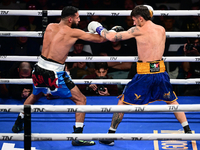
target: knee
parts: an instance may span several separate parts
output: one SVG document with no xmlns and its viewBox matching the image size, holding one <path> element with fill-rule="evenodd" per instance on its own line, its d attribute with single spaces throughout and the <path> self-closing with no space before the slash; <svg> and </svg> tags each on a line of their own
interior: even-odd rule
<svg viewBox="0 0 200 150">
<path fill-rule="evenodd" d="M 83 96 L 82 97 L 81 96 L 76 104 L 79 105 L 86 105 L 86 98 L 87 97 Z"/>
</svg>

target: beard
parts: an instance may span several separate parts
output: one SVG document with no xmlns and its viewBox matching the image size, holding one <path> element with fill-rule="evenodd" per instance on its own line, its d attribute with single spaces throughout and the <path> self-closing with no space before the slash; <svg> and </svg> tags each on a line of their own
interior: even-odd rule
<svg viewBox="0 0 200 150">
<path fill-rule="evenodd" d="M 77 28 L 78 27 L 78 23 L 77 25 L 73 20 L 71 27 L 72 28 Z"/>
</svg>

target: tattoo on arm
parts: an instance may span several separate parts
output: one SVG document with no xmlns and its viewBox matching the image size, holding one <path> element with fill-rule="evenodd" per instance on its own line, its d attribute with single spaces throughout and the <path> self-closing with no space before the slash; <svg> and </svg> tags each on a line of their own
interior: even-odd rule
<svg viewBox="0 0 200 150">
<path fill-rule="evenodd" d="M 137 30 L 138 31 L 140 30 L 136 27 L 133 27 L 129 29 L 128 32 L 129 33 L 131 34 L 135 32 Z"/>
<path fill-rule="evenodd" d="M 119 33 L 118 32 L 115 36 L 115 41 L 121 41 L 122 39 L 122 35 Z M 109 31 L 104 29 L 101 34 L 103 37 L 107 39 L 106 36 L 109 32 Z"/>
<path fill-rule="evenodd" d="M 113 116 L 112 120 L 111 127 L 115 129 L 117 128 L 119 124 L 122 120 L 124 113 L 114 113 Z"/>
</svg>

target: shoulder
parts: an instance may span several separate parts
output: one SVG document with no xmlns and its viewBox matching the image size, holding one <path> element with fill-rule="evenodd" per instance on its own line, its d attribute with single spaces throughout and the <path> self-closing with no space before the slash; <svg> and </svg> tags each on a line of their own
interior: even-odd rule
<svg viewBox="0 0 200 150">
<path fill-rule="evenodd" d="M 47 30 L 52 30 L 57 27 L 58 27 L 58 24 L 54 23 L 50 23 L 50 25 L 49 23 L 46 29 Z"/>
</svg>

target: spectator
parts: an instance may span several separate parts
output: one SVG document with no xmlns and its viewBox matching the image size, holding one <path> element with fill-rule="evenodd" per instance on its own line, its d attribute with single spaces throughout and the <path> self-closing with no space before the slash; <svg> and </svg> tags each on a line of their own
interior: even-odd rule
<svg viewBox="0 0 200 150">
<path fill-rule="evenodd" d="M 10 31 L 14 30 L 14 26 L 15 26 L 17 22 L 19 17 L 17 16 L 2 16 L 4 15 L 0 16 L 0 30 L 9 31 Z M 12 0 L 2 0 L 0 4 L 0 9 L 8 10 L 11 9 L 19 10 L 20 9 L 17 4 L 13 3 Z"/>
<path fill-rule="evenodd" d="M 99 95 L 104 96 L 114 96 L 118 95 L 118 90 L 117 85 L 101 85 L 91 84 L 89 85 L 78 85 L 78 86 L 82 93 L 83 93 L 88 96 L 90 95 L 91 96 Z M 108 70 L 108 66 L 106 62 L 96 62 L 95 65 L 95 73 L 90 75 L 85 76 L 84 79 L 110 79 L 110 78 L 107 74 Z"/>
<path fill-rule="evenodd" d="M 13 46 L 13 54 L 16 55 L 32 56 L 39 56 L 41 52 L 40 51 L 40 44 L 32 38 L 28 37 L 18 37 L 17 36 L 16 41 Z M 19 31 L 26 31 L 29 30 L 25 27 L 22 26 L 17 29 Z"/>
<path fill-rule="evenodd" d="M 186 73 L 186 79 L 191 78 L 200 78 L 200 63 L 198 62 L 183 62 L 183 69 Z M 184 54 L 187 56 L 200 56 L 200 39 L 190 39 L 190 41 L 184 45 L 183 50 Z M 187 85 L 184 94 L 186 96 L 200 96 L 200 86 L 198 85 Z"/>
<path fill-rule="evenodd" d="M 0 84 L 0 98 L 8 98 L 9 95 L 8 92 L 7 86 L 4 84 Z M 2 73 L 0 71 L 0 78 L 2 78 L 2 74 L 1 76 Z"/>
<path fill-rule="evenodd" d="M 8 77 L 11 78 L 20 79 L 18 78 L 22 79 L 31 78 L 31 74 L 33 69 L 31 64 L 28 62 L 22 62 L 19 64 L 20 63 L 16 63 L 10 71 Z M 32 85 L 30 84 L 10 84 L 8 88 L 9 95 L 13 98 L 16 99 L 24 99 L 26 98 L 31 94 L 32 90 Z M 17 69 L 16 66 L 16 65 L 18 65 Z"/>
<path fill-rule="evenodd" d="M 76 62 L 78 63 L 74 63 L 72 68 L 70 69 L 69 69 L 71 77 L 73 78 L 71 79 L 80 79 L 84 78 L 84 76 L 92 74 L 94 71 L 94 69 L 93 68 L 89 68 L 86 64 L 86 62 Z"/>
<path fill-rule="evenodd" d="M 134 52 L 131 52 L 129 47 L 124 41 L 112 42 L 108 41 L 100 48 L 102 48 L 102 52 L 99 54 L 102 56 L 115 56 L 113 57 L 122 56 L 134 56 L 133 53 Z M 132 62 L 108 62 L 108 68 L 109 66 L 108 75 L 114 79 L 126 79 L 127 77 L 132 64 Z M 121 93 L 123 89 L 123 85 L 117 85 L 119 90 L 119 93 Z"/>
<path fill-rule="evenodd" d="M 72 48 L 69 53 L 68 56 L 92 56 L 92 51 L 90 45 L 86 44 L 86 42 L 82 40 L 78 39 L 80 40 L 77 40 Z M 77 67 L 77 63 L 68 63 L 68 67 L 70 71 L 71 68 Z M 86 64 L 88 68 L 94 68 L 94 67 L 93 63 L 88 63 Z"/>
<path fill-rule="evenodd" d="M 198 16 L 192 16 L 188 17 L 185 17 L 184 16 L 182 25 L 181 30 L 184 31 L 199 31 L 200 27 L 200 17 Z M 194 3 L 193 3 L 190 9 L 193 10 L 198 10 L 200 9 L 199 4 L 198 2 Z"/>
</svg>

